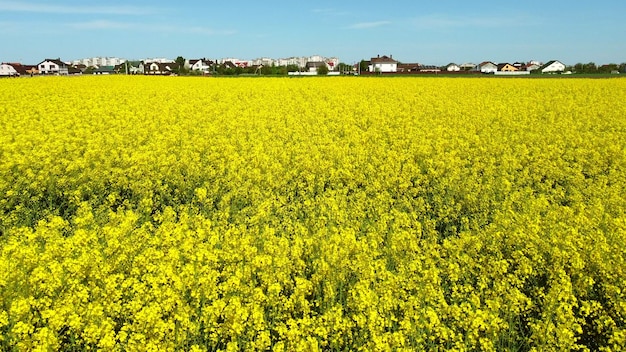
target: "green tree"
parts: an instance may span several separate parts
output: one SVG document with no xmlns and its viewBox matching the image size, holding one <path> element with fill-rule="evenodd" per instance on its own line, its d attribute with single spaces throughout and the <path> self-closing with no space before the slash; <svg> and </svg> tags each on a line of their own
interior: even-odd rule
<svg viewBox="0 0 626 352">
<path fill-rule="evenodd" d="M 361 60 L 359 64 L 360 72 L 366 72 L 368 71 L 368 67 L 369 65 L 368 61 L 362 60 Z"/>
<path fill-rule="evenodd" d="M 586 73 L 597 73 L 597 67 L 595 63 L 594 62 L 590 62 L 588 63 L 583 65 L 583 72 Z"/>
<path fill-rule="evenodd" d="M 317 74 L 320 75 L 327 75 L 329 71 L 329 69 L 327 65 L 325 64 L 321 64 L 317 69 Z"/>
<path fill-rule="evenodd" d="M 175 71 L 178 74 L 183 75 L 188 73 L 188 69 L 185 66 L 186 60 L 184 57 L 180 56 L 178 56 L 175 61 L 178 67 Z"/>
<path fill-rule="evenodd" d="M 339 72 L 346 73 L 351 73 L 352 71 L 353 66 L 342 62 L 338 64 L 338 68 Z"/>
<path fill-rule="evenodd" d="M 289 64 L 291 65 L 287 65 L 286 68 L 287 72 L 298 72 L 300 70 L 299 66 L 294 64 Z"/>
<path fill-rule="evenodd" d="M 598 68 L 598 71 L 602 73 L 611 73 L 615 71 L 619 71 L 619 67 L 618 65 L 614 63 L 610 63 L 610 64 L 603 65 Z"/>
</svg>

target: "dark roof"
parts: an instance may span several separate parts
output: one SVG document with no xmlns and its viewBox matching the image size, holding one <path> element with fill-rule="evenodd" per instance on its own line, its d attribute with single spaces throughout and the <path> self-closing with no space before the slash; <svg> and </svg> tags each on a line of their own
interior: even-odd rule
<svg viewBox="0 0 626 352">
<path fill-rule="evenodd" d="M 68 74 L 81 74 L 83 71 L 81 69 L 74 67 L 70 67 L 72 66 L 68 67 Z"/>
<path fill-rule="evenodd" d="M 21 75 L 25 75 L 30 73 L 28 71 L 35 69 L 36 69 L 37 66 L 33 65 L 23 65 L 19 63 L 3 63 L 11 66 Z"/>
<path fill-rule="evenodd" d="M 114 72 L 115 68 L 114 66 L 101 66 L 97 68 L 92 72 L 96 73 L 100 73 L 109 72 L 109 73 Z"/>
<path fill-rule="evenodd" d="M 400 62 L 397 66 L 397 70 L 401 72 L 406 71 L 418 71 L 422 66 L 421 64 L 417 63 L 408 63 L 400 64 Z"/>
<path fill-rule="evenodd" d="M 395 63 L 399 62 L 395 60 L 391 57 L 393 56 L 389 56 L 383 55 L 385 56 L 378 56 L 375 58 L 371 58 L 371 62 L 372 64 L 379 63 Z"/>
<path fill-rule="evenodd" d="M 549 61 L 543 65 L 541 65 L 538 69 L 538 70 L 542 70 L 546 68 L 556 62 L 560 62 L 557 60 L 551 60 Z"/>
<path fill-rule="evenodd" d="M 322 61 L 310 61 L 306 63 L 305 67 L 308 68 L 316 68 L 327 65 L 326 64 L 326 63 Z"/>
<path fill-rule="evenodd" d="M 56 58 L 58 59 L 46 59 L 41 62 L 40 63 L 40 64 L 44 62 L 52 62 L 56 64 L 61 67 L 65 66 L 69 66 L 66 63 L 61 61 L 60 58 Z"/>
</svg>

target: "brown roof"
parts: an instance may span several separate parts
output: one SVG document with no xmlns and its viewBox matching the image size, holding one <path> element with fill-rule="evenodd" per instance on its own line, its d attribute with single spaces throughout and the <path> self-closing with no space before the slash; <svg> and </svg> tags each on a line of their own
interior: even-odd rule
<svg viewBox="0 0 626 352">
<path fill-rule="evenodd" d="M 417 63 L 408 63 L 404 64 L 398 64 L 397 66 L 397 70 L 401 72 L 405 71 L 409 72 L 410 71 L 418 71 L 422 66 L 421 64 Z"/>
<path fill-rule="evenodd" d="M 61 61 L 60 58 L 56 58 L 58 59 L 47 59 L 43 60 L 40 64 L 44 62 L 52 62 L 56 64 L 60 67 L 62 67 L 69 66 L 66 63 Z"/>
<path fill-rule="evenodd" d="M 375 58 L 371 58 L 371 62 L 372 64 L 379 63 L 396 63 L 398 62 L 391 57 L 393 56 L 389 56 L 383 55 L 385 56 L 378 56 Z"/>
</svg>

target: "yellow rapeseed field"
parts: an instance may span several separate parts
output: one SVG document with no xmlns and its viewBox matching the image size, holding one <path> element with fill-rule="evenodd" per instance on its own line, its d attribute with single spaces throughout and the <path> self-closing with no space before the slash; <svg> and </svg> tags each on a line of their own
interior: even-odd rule
<svg viewBox="0 0 626 352">
<path fill-rule="evenodd" d="M 626 350 L 626 79 L 394 78 L 343 77 L 325 78 L 247 78 L 119 77 L 50 77 L 0 80 L 0 351 L 348 351 L 480 350 L 485 351 Z"/>
</svg>

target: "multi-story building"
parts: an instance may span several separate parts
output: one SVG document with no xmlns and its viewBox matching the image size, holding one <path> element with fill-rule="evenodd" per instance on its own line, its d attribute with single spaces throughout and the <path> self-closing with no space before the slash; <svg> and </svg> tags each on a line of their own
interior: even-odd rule
<svg viewBox="0 0 626 352">
<path fill-rule="evenodd" d="M 91 58 L 86 58 L 75 60 L 70 63 L 73 65 L 84 65 L 88 67 L 116 66 L 125 62 L 127 60 L 122 58 L 112 57 L 93 57 Z"/>
</svg>

